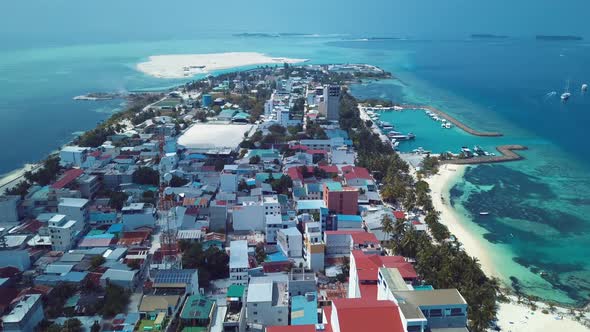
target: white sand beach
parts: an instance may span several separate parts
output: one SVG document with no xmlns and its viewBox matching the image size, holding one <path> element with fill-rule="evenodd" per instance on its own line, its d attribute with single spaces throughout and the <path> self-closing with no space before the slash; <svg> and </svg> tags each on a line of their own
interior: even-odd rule
<svg viewBox="0 0 590 332">
<path fill-rule="evenodd" d="M 5 190 L 10 189 L 20 182 L 24 178 L 24 174 L 28 171 L 34 171 L 42 165 L 39 164 L 25 164 L 22 168 L 18 169 L 6 174 L 4 174 L 0 180 L 0 193 L 4 193 Z"/>
<path fill-rule="evenodd" d="M 479 260 L 483 271 L 489 276 L 497 276 L 493 267 L 493 263 L 491 258 L 482 247 L 477 239 L 462 225 L 457 212 L 450 205 L 450 197 L 449 193 L 450 187 L 458 178 L 462 177 L 467 167 L 463 165 L 444 165 L 440 167 L 439 173 L 424 180 L 429 183 L 433 204 L 436 210 L 440 212 L 440 221 L 449 228 L 449 230 L 463 245 L 465 251 Z"/>
<path fill-rule="evenodd" d="M 461 222 L 459 214 L 450 204 L 450 187 L 458 178 L 462 177 L 467 167 L 462 165 L 442 165 L 438 174 L 424 180 L 429 183 L 434 208 L 441 213 L 441 222 L 447 226 L 452 234 L 457 237 L 468 254 L 478 259 L 484 272 L 489 276 L 499 277 L 491 257 L 482 246 L 477 238 L 469 232 Z M 514 296 L 509 296 L 511 303 L 499 303 L 497 319 L 497 325 L 504 331 L 586 331 L 590 330 L 579 322 L 574 320 L 568 309 L 556 307 L 553 313 L 546 314 L 542 313 L 542 309 L 549 309 L 547 305 L 541 302 L 535 302 L 537 308 L 534 312 L 529 305 L 518 303 Z"/>
<path fill-rule="evenodd" d="M 148 75 L 160 78 L 177 78 L 190 77 L 195 75 L 208 73 L 212 71 L 239 67 L 257 65 L 262 65 L 281 64 L 286 63 L 290 64 L 299 63 L 307 61 L 306 59 L 295 59 L 280 57 L 272 57 L 261 53 L 251 52 L 230 52 L 228 53 L 192 54 L 158 55 L 150 56 L 148 61 L 140 63 L 136 66 L 138 70 Z"/>
</svg>

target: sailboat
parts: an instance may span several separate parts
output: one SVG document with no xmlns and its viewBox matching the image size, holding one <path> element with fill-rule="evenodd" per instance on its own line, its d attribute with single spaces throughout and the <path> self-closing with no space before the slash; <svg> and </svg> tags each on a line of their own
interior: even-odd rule
<svg viewBox="0 0 590 332">
<path fill-rule="evenodd" d="M 568 79 L 566 87 L 566 91 L 561 95 L 561 98 L 562 102 L 567 102 L 571 96 L 571 93 L 569 91 L 569 81 Z"/>
</svg>

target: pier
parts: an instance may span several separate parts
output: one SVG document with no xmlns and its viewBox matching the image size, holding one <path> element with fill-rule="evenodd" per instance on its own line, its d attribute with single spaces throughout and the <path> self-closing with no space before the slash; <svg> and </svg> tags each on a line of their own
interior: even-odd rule
<svg viewBox="0 0 590 332">
<path fill-rule="evenodd" d="M 445 164 L 468 165 L 472 164 L 493 163 L 507 162 L 512 161 L 517 161 L 525 158 L 514 151 L 520 151 L 529 149 L 525 146 L 521 145 L 504 145 L 496 147 L 496 150 L 502 155 L 498 156 L 481 156 L 464 159 L 441 160 L 441 163 Z"/>
</svg>

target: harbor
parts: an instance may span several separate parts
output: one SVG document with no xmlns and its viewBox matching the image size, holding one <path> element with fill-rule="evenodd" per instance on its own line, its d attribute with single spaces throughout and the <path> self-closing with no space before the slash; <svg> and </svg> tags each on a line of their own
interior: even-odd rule
<svg viewBox="0 0 590 332">
<path fill-rule="evenodd" d="M 480 131 L 465 124 L 454 117 L 434 107 L 421 105 L 405 105 L 385 106 L 377 105 L 375 106 L 360 106 L 361 119 L 373 121 L 372 129 L 374 133 L 378 134 L 383 142 L 391 145 L 393 150 L 398 150 L 401 144 L 415 144 L 409 151 L 407 145 L 400 151 L 407 159 L 411 155 L 419 156 L 424 155 L 438 156 L 443 164 L 467 165 L 516 161 L 525 158 L 516 152 L 529 149 L 525 146 L 516 144 L 506 144 L 495 146 L 496 152 L 486 152 L 478 145 L 474 146 L 473 151 L 464 145 L 458 153 L 442 150 L 436 151 L 427 143 L 408 143 L 420 136 L 420 132 L 403 134 L 401 128 L 396 128 L 397 121 L 393 121 L 390 117 L 385 121 L 380 113 L 398 112 L 420 110 L 424 111 L 432 120 L 439 122 L 442 129 L 450 129 L 455 126 L 469 135 L 486 138 L 503 137 L 502 132 Z M 415 148 L 417 144 L 423 145 Z"/>
</svg>

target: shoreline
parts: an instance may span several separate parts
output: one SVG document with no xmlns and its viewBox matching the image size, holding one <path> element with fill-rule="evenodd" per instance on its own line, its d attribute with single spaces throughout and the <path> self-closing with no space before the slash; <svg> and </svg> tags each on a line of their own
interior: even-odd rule
<svg viewBox="0 0 590 332">
<path fill-rule="evenodd" d="M 450 204 L 450 190 L 453 185 L 462 178 L 468 166 L 462 165 L 447 164 L 441 166 L 438 173 L 425 179 L 430 186 L 432 202 L 436 210 L 440 212 L 440 222 L 448 227 L 450 233 L 457 238 L 468 255 L 477 258 L 484 273 L 489 277 L 498 278 L 501 285 L 508 287 L 509 294 L 505 294 L 510 302 L 498 302 L 497 325 L 504 331 L 549 331 L 558 330 L 580 332 L 589 330 L 581 322 L 574 320 L 569 307 L 555 307 L 553 313 L 548 304 L 542 301 L 536 301 L 531 303 L 538 308 L 532 311 L 531 304 L 519 303 L 515 295 L 510 294 L 511 288 L 501 279 L 501 275 L 495 267 L 493 259 L 482 245 L 481 240 L 476 238 L 462 223 L 458 212 Z M 575 308 L 579 312 L 584 312 L 586 308 Z M 545 314 L 542 310 L 546 310 L 550 313 Z"/>
</svg>

